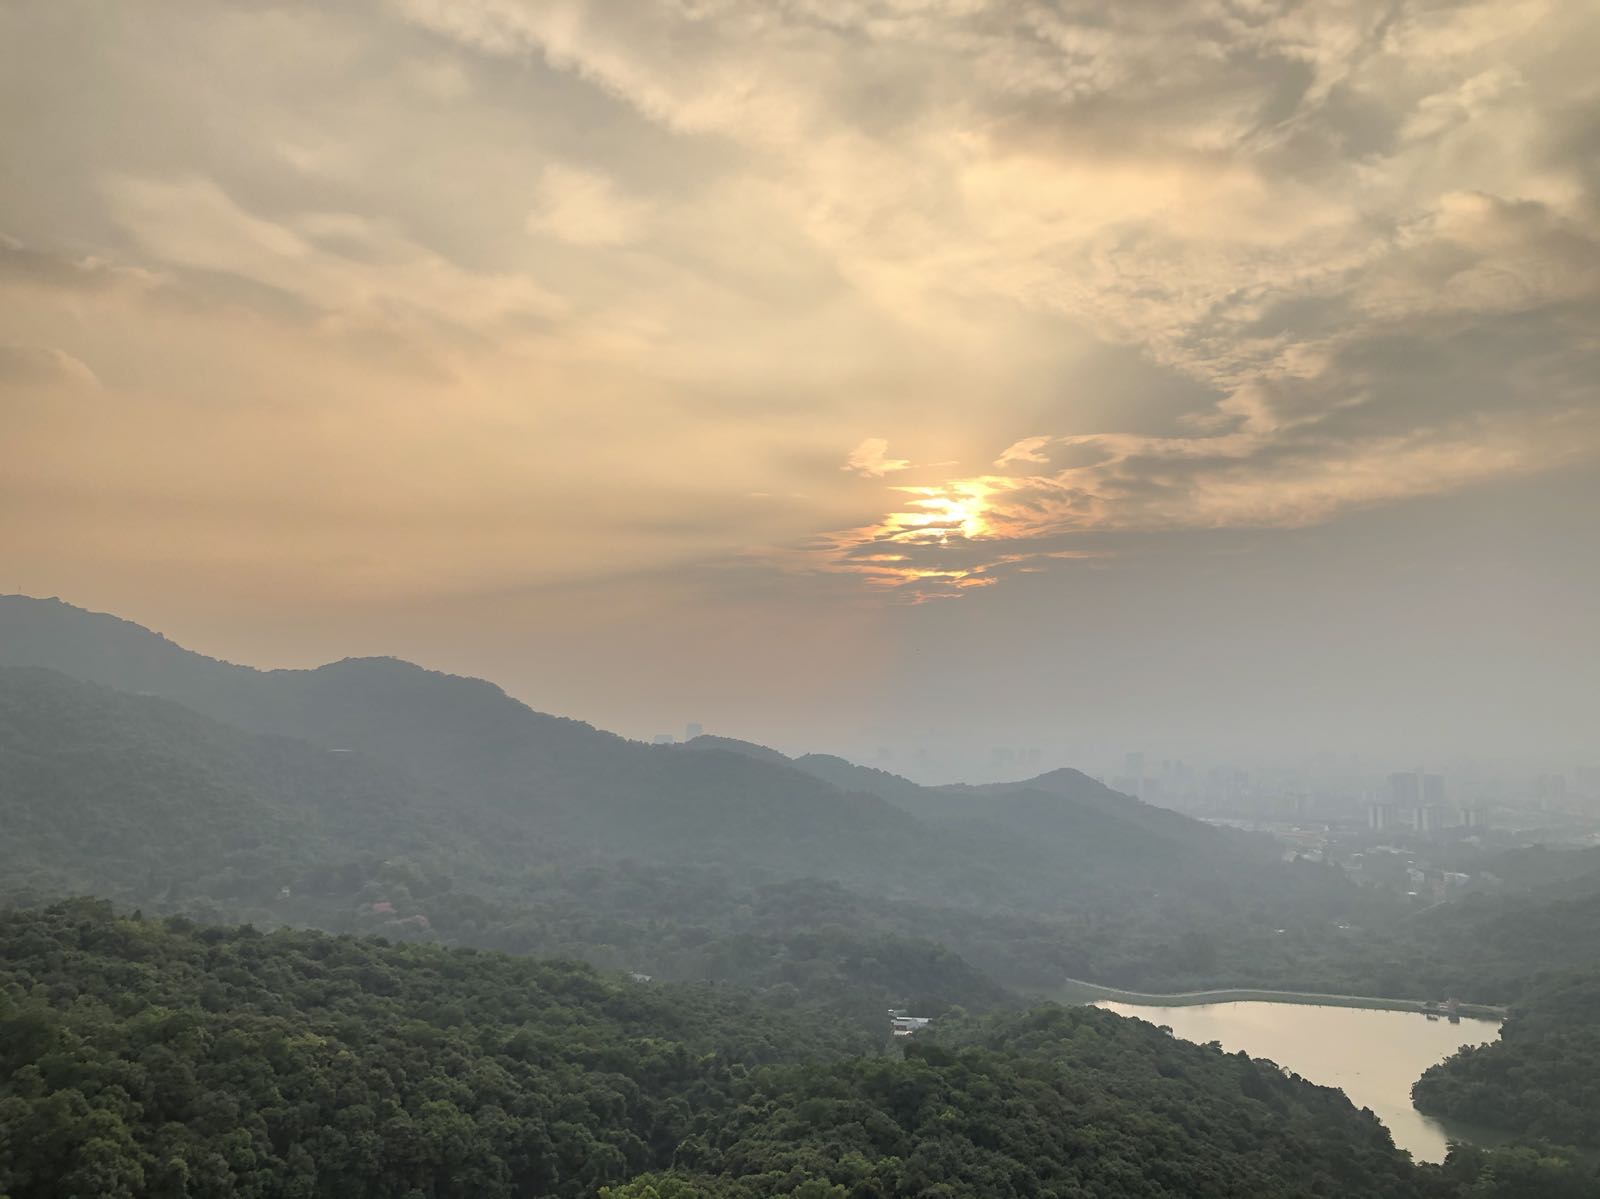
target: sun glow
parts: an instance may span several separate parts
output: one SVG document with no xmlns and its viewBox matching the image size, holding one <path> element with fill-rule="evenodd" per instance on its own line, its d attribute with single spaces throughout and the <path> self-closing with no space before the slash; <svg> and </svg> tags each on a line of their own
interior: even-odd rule
<svg viewBox="0 0 1600 1199">
<path fill-rule="evenodd" d="M 893 490 L 910 497 L 901 510 L 888 513 L 878 523 L 846 531 L 829 540 L 826 552 L 836 568 L 859 574 L 869 585 L 903 594 L 914 602 L 954 595 L 996 582 L 983 563 L 960 551 L 993 536 L 990 497 L 1000 489 L 986 480 L 966 479 L 935 486 L 899 486 Z"/>
<path fill-rule="evenodd" d="M 980 480 L 964 480 L 936 487 L 898 487 L 899 491 L 919 497 L 909 503 L 913 511 L 890 513 L 877 529 L 884 540 L 949 543 L 953 538 L 972 540 L 984 537 L 991 531 L 985 518 L 988 510 L 988 497 L 995 489 Z"/>
</svg>

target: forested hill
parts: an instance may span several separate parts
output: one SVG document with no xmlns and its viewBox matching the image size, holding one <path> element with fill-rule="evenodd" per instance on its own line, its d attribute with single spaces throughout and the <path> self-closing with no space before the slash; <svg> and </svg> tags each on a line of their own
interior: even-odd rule
<svg viewBox="0 0 1600 1199">
<path fill-rule="evenodd" d="M 589 1196 L 602 1184 L 668 1161 L 677 1144 L 730 1112 L 741 1079 L 765 1064 L 832 1058 L 869 1049 L 872 1043 L 850 1025 L 771 1008 L 731 990 L 632 984 L 578 965 L 304 933 L 272 933 L 116 918 L 101 904 L 71 903 L 40 912 L 0 912 L 0 1193 L 11 1199 L 288 1196 Z"/>
<path fill-rule="evenodd" d="M 1435 979 L 1435 991 L 1462 994 L 1470 991 L 1494 1003 L 1520 999 L 1549 972 L 1600 963 L 1600 869 L 1543 885 L 1498 895 L 1475 895 L 1419 913 L 1395 929 L 1412 946 L 1410 969 Z"/>
<path fill-rule="evenodd" d="M 1156 868 L 1163 843 L 1108 817 L 1051 855 L 1018 841 L 989 856 L 971 854 L 969 838 L 926 826 L 873 797 L 846 794 L 798 770 L 729 753 L 682 754 L 595 734 L 597 751 L 539 741 L 537 722 L 528 740 L 462 721 L 449 696 L 464 679 L 407 687 L 423 671 L 384 663 L 379 680 L 318 690 L 306 710 L 354 710 L 317 744 L 291 737 L 246 732 L 166 699 L 111 690 L 43 669 L 0 666 L 0 739 L 9 767 L 0 774 L 0 806 L 12 815 L 13 847 L 45 877 L 75 870 L 94 878 L 103 857 L 107 882 L 138 882 L 147 851 L 163 856 L 194 890 L 229 898 L 274 891 L 292 881 L 281 869 L 320 860 L 422 854 L 437 868 L 468 877 L 595 855 L 633 856 L 664 863 L 723 863 L 776 878 L 817 877 L 864 883 L 907 897 L 1023 899 L 1029 881 L 1067 895 L 1105 874 L 1129 878 Z M 421 771 L 388 744 L 433 706 L 457 719 L 460 735 L 435 728 L 434 744 L 452 738 L 456 767 Z M 1079 857 L 1080 874 L 1064 878 L 1058 868 L 1070 855 Z M 369 674 L 345 664 L 309 675 Z M 492 764 L 476 775 L 462 763 L 470 755 Z M 445 694 L 407 703 L 437 685 Z M 280 687 L 271 674 L 250 686 Z M 289 686 L 312 692 L 298 677 Z"/>
<path fill-rule="evenodd" d="M 1060 841 L 1084 836 L 1087 825 L 1105 828 L 1110 821 L 1124 827 L 1124 836 L 1138 840 L 1141 848 L 1160 851 L 1162 840 L 1188 858 L 1197 855 L 1249 856 L 1249 839 L 1231 830 L 1211 827 L 1177 812 L 1152 805 L 1113 790 L 1080 771 L 1064 767 L 1021 781 L 982 785 L 923 785 L 889 771 L 857 765 L 835 755 L 812 753 L 791 759 L 768 747 L 707 734 L 685 745 L 687 751 L 723 750 L 768 763 L 784 763 L 851 793 L 877 796 L 909 815 L 936 822 L 983 823 L 1030 837 L 1040 835 Z"/>
<path fill-rule="evenodd" d="M 818 777 L 823 764 L 725 744 L 706 752 L 643 745 L 523 706 L 487 682 L 442 675 L 391 659 L 348 660 L 311 671 L 259 671 L 197 656 L 138 626 L 52 601 L 0 598 L 0 660 L 29 664 L 1 674 L 0 741 L 28 771 L 0 770 L 0 798 L 24 833 L 0 840 L 7 870 L 0 891 L 43 898 L 91 887 L 126 901 L 218 919 L 262 919 L 344 930 L 426 918 L 394 932 L 527 952 L 572 952 L 612 967 L 837 992 L 839 985 L 964 1004 L 996 1000 L 966 961 L 1008 985 L 1049 988 L 1066 975 L 1148 990 L 1235 984 L 1304 986 L 1302 959 L 1276 929 L 1305 927 L 1308 944 L 1333 920 L 1362 923 L 1361 896 L 1332 868 L 1280 861 L 1253 843 L 1118 795 L 1070 771 L 1013 788 L 917 788 L 955 813 L 918 815 L 874 790 Z M 47 666 L 117 689 L 43 680 Z"/>
<path fill-rule="evenodd" d="M 1267 857 L 1244 840 L 1111 792 L 1076 772 L 1057 772 L 1018 791 L 974 789 L 958 803 L 963 817 L 984 822 L 991 853 L 968 853 L 969 829 L 957 835 L 929 824 L 876 792 L 831 780 L 771 752 L 687 752 L 630 742 L 577 721 L 536 713 L 487 682 L 439 674 L 393 659 L 349 659 L 313 670 L 258 671 L 198 656 L 138 626 L 58 602 L 0 597 L 0 662 L 55 669 L 83 680 L 174 701 L 248 732 L 291 737 L 331 750 L 350 750 L 410 774 L 421 787 L 449 796 L 453 814 L 481 825 L 510 817 L 535 828 L 550 854 L 599 851 L 665 861 L 732 861 L 790 877 L 812 876 L 862 882 L 901 895 L 1034 906 L 1047 894 L 1087 893 L 1107 883 L 1144 880 L 1166 884 L 1175 872 L 1212 872 L 1219 852 L 1229 868 L 1265 863 Z M 921 789 L 937 799 L 947 789 Z"/>
<path fill-rule="evenodd" d="M 0 667 L 0 866 L 11 894 L 89 891 L 127 902 L 180 904 L 194 898 L 258 904 L 289 885 L 302 888 L 308 868 L 362 856 L 389 858 L 426 853 L 444 866 L 456 862 L 462 846 L 479 839 L 493 840 L 496 829 L 476 827 L 469 812 L 452 813 L 407 774 L 357 754 L 337 754 L 293 739 L 261 737 L 214 721 L 174 702 L 113 691 L 43 669 Z"/>
<path fill-rule="evenodd" d="M 637 984 L 580 966 L 300 932 L 260 932 L 116 918 L 101 904 L 73 903 L 35 912 L 0 911 L 0 1194 L 13 1199 L 188 1197 L 192 1199 L 589 1197 L 601 1192 L 622 1197 L 880 1199 L 930 1195 L 1219 1197 L 1356 1196 L 1393 1199 L 1513 1199 L 1483 1162 L 1413 1167 L 1369 1112 L 1263 1063 L 1174 1040 L 1151 1026 L 1093 1009 L 1057 1009 L 952 1027 L 931 1044 L 888 1057 L 849 1028 L 713 988 Z M 1540 1179 L 1546 1199 L 1580 1194 L 1569 1166 L 1551 1164 Z"/>
<path fill-rule="evenodd" d="M 1416 1105 L 1423 1110 L 1524 1136 L 1600 1149 L 1600 970 L 1590 970 L 1541 979 L 1514 1007 L 1497 1041 L 1481 1046 L 1469 1046 L 1426 1072 L 1413 1088 Z"/>
<path fill-rule="evenodd" d="M 810 933 L 811 894 L 734 879 L 726 868 L 647 864 L 554 846 L 541 819 L 440 790 L 363 754 L 334 752 L 293 739 L 250 734 L 163 699 L 129 695 L 36 668 L 0 668 L 0 897 L 36 902 L 82 893 L 213 920 L 249 919 L 575 955 L 649 973 L 734 979 L 869 1014 L 897 1002 L 983 1007 L 1007 1001 L 1006 992 L 956 956 L 915 933 L 863 925 Z M 773 852 L 803 852 L 773 837 Z"/>
<path fill-rule="evenodd" d="M 734 755 L 709 755 L 692 761 L 597 730 L 582 722 L 535 712 L 485 681 L 437 673 L 394 659 L 348 659 L 313 670 L 258 671 L 198 656 L 139 626 L 59 603 L 12 596 L 0 599 L 0 662 L 50 668 L 89 682 L 172 700 L 249 732 L 291 737 L 329 749 L 354 751 L 405 770 L 426 786 L 451 794 L 457 806 L 510 811 L 537 821 L 543 840 L 625 852 L 703 849 L 725 841 L 755 857 L 796 862 L 803 873 L 819 864 L 804 857 L 811 846 L 834 862 L 883 850 L 885 837 L 901 834 L 893 808 L 851 800 L 797 771 L 765 767 Z"/>
</svg>

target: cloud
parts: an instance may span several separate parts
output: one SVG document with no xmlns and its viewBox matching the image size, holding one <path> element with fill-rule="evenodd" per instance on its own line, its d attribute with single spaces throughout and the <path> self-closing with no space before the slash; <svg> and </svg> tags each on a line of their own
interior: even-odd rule
<svg viewBox="0 0 1600 1199">
<path fill-rule="evenodd" d="M 146 251 L 168 266 L 225 275 L 293 297 L 312 311 L 361 325 L 383 326 L 418 321 L 475 328 L 518 319 L 549 320 L 565 312 L 566 303 L 526 275 L 470 271 L 416 242 L 384 220 L 355 213 L 303 211 L 274 220 L 245 210 L 212 179 L 192 175 L 171 179 L 114 175 L 102 184 L 113 216 Z"/>
<path fill-rule="evenodd" d="M 527 230 L 581 246 L 613 246 L 631 242 L 639 236 L 649 212 L 646 205 L 622 197 L 611 180 L 603 175 L 561 164 L 551 164 L 543 171 L 537 204 L 527 219 Z"/>
<path fill-rule="evenodd" d="M 61 350 L 52 347 L 5 344 L 0 342 L 0 387 L 7 386 L 23 388 L 52 387 L 99 390 L 100 382 L 94 371 L 77 358 Z"/>
<path fill-rule="evenodd" d="M 57 290 L 94 291 L 118 287 L 152 290 L 162 285 L 163 280 L 159 273 L 109 261 L 97 255 L 74 256 L 30 246 L 18 239 L 0 233 L 0 284 L 26 285 Z"/>
<path fill-rule="evenodd" d="M 907 469 L 912 465 L 907 459 L 892 459 L 887 457 L 888 443 L 885 438 L 866 438 L 852 450 L 842 469 L 868 477 L 877 478 Z"/>
<path fill-rule="evenodd" d="M 999 467 L 1022 463 L 1045 464 L 1048 460 L 1042 451 L 1054 440 L 1049 436 L 1033 436 L 1018 440 L 1005 449 L 995 461 L 995 465 Z"/>
<path fill-rule="evenodd" d="M 1076 569 L 1154 532 L 1302 526 L 1598 459 L 1595 328 L 1600 326 L 1600 202 L 1593 154 L 1600 87 L 1577 50 L 1600 36 L 1600 10 L 1537 0 L 1422 5 L 1364 0 L 1319 5 L 1182 3 L 622 4 L 561 0 L 380 0 L 358 6 L 244 5 L 196 17 L 189 4 L 153 0 L 138 26 L 116 29 L 61 10 L 48 37 L 7 38 L 0 64 L 45 120 L 0 124 L 0 153 L 19 166 L 7 213 L 23 243 L 0 241 L 1 340 L 21 346 L 66 345 L 96 364 L 137 360 L 141 394 L 254 406 L 297 387 L 362 418 L 301 427 L 336 461 L 367 429 L 403 425 L 412 447 L 447 441 L 469 462 L 498 464 L 473 484 L 515 495 L 528 537 L 505 562 L 625 558 L 640 508 L 681 536 L 671 561 L 760 558 L 949 594 L 1038 569 Z M 219 72 L 231 79 L 202 124 L 187 120 L 194 95 Z M 601 515 L 581 539 L 546 514 L 559 502 Z M 558 475 L 578 492 L 528 496 L 509 480 Z M 877 429 L 839 466 L 838 428 Z M 726 497 L 782 496 L 758 522 Z M 861 487 L 858 478 L 901 481 L 911 469 L 921 490 Z M 404 472 L 381 471 L 369 483 L 399 490 Z M 562 455 L 596 461 L 577 483 Z M 7 18 L 25 35 L 43 7 Z M 915 437 L 917 464 L 888 450 Z"/>
</svg>

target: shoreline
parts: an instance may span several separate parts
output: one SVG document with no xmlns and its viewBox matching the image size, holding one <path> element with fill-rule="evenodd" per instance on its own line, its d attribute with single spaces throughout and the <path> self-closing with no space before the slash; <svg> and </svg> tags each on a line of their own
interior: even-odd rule
<svg viewBox="0 0 1600 1199">
<path fill-rule="evenodd" d="M 1444 1012 L 1428 1008 L 1424 1000 L 1274 990 L 1258 988 L 1232 988 L 1176 993 L 1146 993 L 1102 985 L 1076 979 L 1066 979 L 1057 987 L 1040 995 L 1072 1006 L 1108 1001 L 1151 1006 L 1188 1006 L 1232 1002 L 1270 1002 L 1411 1012 L 1445 1017 Z M 1458 1003 L 1455 1015 L 1504 1020 L 1508 1013 L 1507 1007 L 1486 1004 Z"/>
</svg>

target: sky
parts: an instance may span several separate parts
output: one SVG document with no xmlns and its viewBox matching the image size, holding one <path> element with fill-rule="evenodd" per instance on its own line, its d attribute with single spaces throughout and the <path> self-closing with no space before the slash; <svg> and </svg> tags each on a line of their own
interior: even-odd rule
<svg viewBox="0 0 1600 1199">
<path fill-rule="evenodd" d="M 1129 749 L 1194 753 L 1359 752 L 1418 762 L 1480 749 L 1594 760 L 1600 640 L 1600 8 L 1585 0 L 1276 0 L 664 0 L 0 1 L 0 587 L 119 613 L 214 655 L 275 667 L 381 652 L 495 680 L 531 704 L 642 737 L 692 722 L 788 748 L 982 757 L 992 746 L 1043 746 L 1047 760 L 1109 760 Z"/>
</svg>

